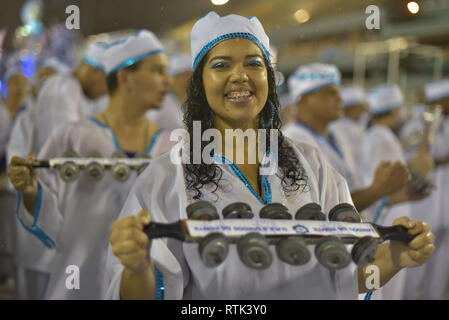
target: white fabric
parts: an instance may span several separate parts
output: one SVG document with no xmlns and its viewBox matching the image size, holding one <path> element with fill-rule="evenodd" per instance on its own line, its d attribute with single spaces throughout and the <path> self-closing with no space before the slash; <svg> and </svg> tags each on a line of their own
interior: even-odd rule
<svg viewBox="0 0 449 320">
<path fill-rule="evenodd" d="M 39 170 L 38 175 L 42 190 L 42 201 L 37 224 L 56 244 L 55 258 L 51 271 L 50 280 L 45 299 L 102 299 L 105 292 L 106 286 L 106 275 L 104 271 L 108 241 L 111 231 L 111 225 L 117 218 L 137 174 L 133 171 L 129 180 L 123 183 L 119 183 L 112 179 L 110 172 L 106 172 L 102 180 L 96 183 L 88 180 L 81 171 L 78 180 L 71 183 L 63 182 L 58 173 L 51 170 Z M 71 149 L 83 155 L 95 149 L 105 156 L 110 156 L 116 149 L 111 130 L 89 120 L 67 124 L 54 132 L 38 156 L 39 159 L 46 159 L 60 155 L 63 151 Z M 70 265 L 78 266 L 80 271 L 80 290 L 70 290 L 66 288 L 66 268 Z M 156 156 L 170 149 L 169 133 L 161 133 L 155 144 L 150 156 Z M 21 203 L 19 215 L 25 225 L 30 226 L 32 218 Z"/>
<path fill-rule="evenodd" d="M 274 246 L 269 246 L 274 257 L 272 266 L 265 270 L 256 270 L 246 267 L 239 258 L 235 245 L 231 245 L 226 260 L 217 268 L 208 268 L 204 266 L 199 256 L 197 244 L 182 243 L 174 240 L 159 239 L 153 240 L 150 255 L 156 266 L 163 275 L 166 299 L 339 299 L 358 299 L 357 267 L 352 263 L 347 267 L 332 273 L 318 263 L 313 253 L 313 246 L 309 247 L 312 253 L 310 262 L 302 266 L 291 266 L 280 261 L 276 256 Z M 186 192 L 183 165 L 174 165 L 166 154 L 153 162 L 135 183 L 123 208 L 119 218 L 136 214 L 143 208 L 147 208 L 151 212 L 153 221 L 162 222 L 173 222 L 186 217 L 185 208 L 192 201 L 191 194 Z M 353 203 L 345 180 L 328 164 L 318 150 L 306 144 L 294 143 L 287 139 L 296 152 L 307 175 L 310 188 L 307 192 L 297 191 L 287 196 L 283 191 L 279 177 L 275 175 L 267 176 L 271 186 L 273 202 L 283 203 L 292 213 L 307 202 L 318 202 L 326 213 L 337 204 L 342 202 Z M 249 203 L 258 220 L 258 212 L 264 206 L 233 173 L 229 165 L 218 164 L 224 173 L 216 194 L 212 194 L 210 188 L 202 188 L 203 200 L 212 201 L 220 214 L 224 206 L 237 201 Z M 107 268 L 110 283 L 107 298 L 118 299 L 121 274 L 123 267 L 117 257 L 113 255 L 109 245 Z"/>
<path fill-rule="evenodd" d="M 71 68 L 69 66 L 62 62 L 58 59 L 54 57 L 52 57 L 45 60 L 44 61 L 41 66 L 41 68 L 50 68 L 54 70 L 55 72 L 59 73 L 63 73 L 70 72 L 71 70 Z"/>
<path fill-rule="evenodd" d="M 302 95 L 333 85 L 339 85 L 341 80 L 341 75 L 337 67 L 333 65 L 320 63 L 313 63 L 301 66 L 288 78 L 288 86 L 292 101 L 295 105 L 301 99 Z"/>
<path fill-rule="evenodd" d="M 445 79 L 430 83 L 426 85 L 425 86 L 424 91 L 427 102 L 431 103 L 435 101 L 449 97 L 449 79 Z"/>
<path fill-rule="evenodd" d="M 340 94 L 342 99 L 342 103 L 343 107 L 348 107 L 360 105 L 364 105 L 366 102 L 366 98 L 364 90 L 362 87 L 354 85 L 345 85 L 347 86 L 342 86 L 340 90 Z"/>
<path fill-rule="evenodd" d="M 260 21 L 255 16 L 247 18 L 238 15 L 232 14 L 221 17 L 215 12 L 211 11 L 196 22 L 192 29 L 190 37 L 191 41 L 192 71 L 196 66 L 212 47 L 224 40 L 232 38 L 244 38 L 247 36 L 242 33 L 248 34 L 257 39 L 257 43 L 264 53 L 269 62 L 271 61 L 271 55 L 269 51 L 270 47 L 269 40 Z"/>
<path fill-rule="evenodd" d="M 352 177 L 354 181 L 354 187 L 351 191 L 359 189 L 366 187 L 362 174 L 360 171 L 360 147 L 366 131 L 365 126 L 358 121 L 355 121 L 347 117 L 343 117 L 333 122 L 329 126 L 329 130 L 334 136 L 338 146 L 340 145 L 346 161 L 352 172 Z"/>
<path fill-rule="evenodd" d="M 170 55 L 168 72 L 172 77 L 184 72 L 191 71 L 191 67 L 192 59 L 190 55 L 188 54 L 175 54 L 171 56 Z"/>
<path fill-rule="evenodd" d="M 70 74 L 57 74 L 46 81 L 40 91 L 35 107 L 35 128 L 34 141 L 36 150 L 40 150 L 48 138 L 56 128 L 63 125 L 68 122 L 73 122 L 82 120 L 94 114 L 98 110 L 90 108 L 92 105 L 88 98 L 84 94 L 78 80 Z"/>
<path fill-rule="evenodd" d="M 119 40 L 110 43 L 104 53 L 103 62 L 106 74 L 109 74 L 143 59 L 155 53 L 161 53 L 163 46 L 154 34 L 147 30 L 141 30 L 136 33 L 125 37 Z"/>
<path fill-rule="evenodd" d="M 108 47 L 108 44 L 104 42 L 98 41 L 100 42 L 95 42 L 89 45 L 86 50 L 83 61 L 88 64 L 97 69 L 104 71 L 105 68 L 104 63 L 105 55 L 105 51 Z"/>
<path fill-rule="evenodd" d="M 339 155 L 330 144 L 322 139 L 320 139 L 308 129 L 301 125 L 295 122 L 292 122 L 282 129 L 284 135 L 297 142 L 310 144 L 321 151 L 325 158 L 346 180 L 351 191 L 352 191 L 358 187 L 355 180 L 355 172 L 356 174 L 355 164 L 350 165 L 346 158 L 346 154 L 350 154 L 349 145 L 342 140 L 343 144 L 337 145 L 343 154 L 344 158 Z"/>
<path fill-rule="evenodd" d="M 390 85 L 385 85 L 379 86 L 368 91 L 367 96 L 368 104 L 370 109 L 373 114 L 379 114 L 390 111 L 402 106 L 404 102 L 404 98 L 400 89 L 395 83 Z"/>
<path fill-rule="evenodd" d="M 375 125 L 368 129 L 362 141 L 360 151 L 362 171 L 365 182 L 365 185 L 371 185 L 373 181 L 376 169 L 382 161 L 400 161 L 404 164 L 406 164 L 404 153 L 399 141 L 392 131 L 388 127 Z M 392 299 L 402 299 L 404 294 L 404 289 L 406 278 L 406 272 L 408 271 L 403 269 L 390 280 L 386 285 L 381 288 L 383 299 L 391 300 Z M 380 225 L 390 226 L 396 218 L 404 216 L 411 216 L 411 205 L 408 203 L 404 203 L 385 208 L 376 223 Z M 365 220 L 369 222 L 374 220 L 380 201 L 366 210 Z"/>
<path fill-rule="evenodd" d="M 6 107 L 2 101 L 0 101 L 0 158 L 3 156 L 6 150 L 6 146 L 10 129 L 11 123 L 11 118 L 9 113 Z"/>
<path fill-rule="evenodd" d="M 177 97 L 174 93 L 168 93 L 165 98 L 160 109 L 152 109 L 147 112 L 147 118 L 151 121 L 155 123 L 160 127 L 166 129 L 184 128 L 183 119 L 183 114 L 181 108 L 181 103 Z"/>
</svg>

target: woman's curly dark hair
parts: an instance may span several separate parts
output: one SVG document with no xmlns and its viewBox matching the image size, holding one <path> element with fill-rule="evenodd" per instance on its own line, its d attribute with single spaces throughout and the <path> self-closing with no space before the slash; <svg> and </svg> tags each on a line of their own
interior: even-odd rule
<svg viewBox="0 0 449 320">
<path fill-rule="evenodd" d="M 285 139 L 280 130 L 281 126 L 281 122 L 279 114 L 279 102 L 276 90 L 274 71 L 265 58 L 265 65 L 267 66 L 269 91 L 267 102 L 261 112 L 263 121 L 268 122 L 271 116 L 271 108 L 268 101 L 272 102 L 274 110 L 274 115 L 270 129 L 278 129 L 278 167 L 282 173 L 280 177 L 284 192 L 288 193 L 299 190 L 306 191 L 307 183 L 308 179 L 302 166 L 295 152 Z M 193 121 L 201 121 L 201 137 L 205 130 L 211 128 L 213 123 L 212 119 L 213 115 L 208 104 L 202 78 L 202 74 L 207 55 L 205 56 L 198 65 L 191 77 L 186 100 L 183 104 L 184 117 L 183 121 L 189 133 L 189 143 L 190 159 L 193 159 Z M 189 191 L 195 192 L 194 199 L 200 199 L 202 195 L 201 189 L 207 185 L 214 186 L 214 193 L 218 188 L 218 184 L 222 176 L 222 169 L 214 163 L 210 164 L 200 163 L 202 164 L 184 164 L 184 173 L 188 192 Z M 270 130 L 266 130 L 267 136 L 265 141 L 270 141 Z M 201 141 L 201 153 L 207 143 L 206 141 Z M 268 149 L 271 143 L 266 143 Z"/>
</svg>

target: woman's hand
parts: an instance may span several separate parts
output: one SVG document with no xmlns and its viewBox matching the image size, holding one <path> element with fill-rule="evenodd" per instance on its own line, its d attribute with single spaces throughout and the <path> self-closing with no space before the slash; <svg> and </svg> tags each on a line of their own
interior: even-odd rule
<svg viewBox="0 0 449 320">
<path fill-rule="evenodd" d="M 392 225 L 400 225 L 408 229 L 408 232 L 413 235 L 417 235 L 408 245 L 400 241 L 390 241 L 390 245 L 391 257 L 395 266 L 398 268 L 417 267 L 427 262 L 431 257 L 435 249 L 434 243 L 435 237 L 431 231 L 428 223 L 421 221 L 413 221 L 408 217 L 400 217 L 393 221 Z"/>
<path fill-rule="evenodd" d="M 37 176 L 36 170 L 32 168 L 32 164 L 35 159 L 33 152 L 25 159 L 17 156 L 12 157 L 9 167 L 9 171 L 8 175 L 9 179 L 16 190 L 23 193 L 27 195 L 37 195 L 38 191 Z"/>
<path fill-rule="evenodd" d="M 147 236 L 143 231 L 144 226 L 149 224 L 151 220 L 151 216 L 148 210 L 144 209 L 139 212 L 137 216 L 129 216 L 114 222 L 112 229 L 112 233 L 110 238 L 110 242 L 112 246 L 112 251 L 120 260 L 123 265 L 130 270 L 136 273 L 144 273 L 151 266 L 151 262 L 149 258 L 149 253 L 151 242 Z"/>
</svg>

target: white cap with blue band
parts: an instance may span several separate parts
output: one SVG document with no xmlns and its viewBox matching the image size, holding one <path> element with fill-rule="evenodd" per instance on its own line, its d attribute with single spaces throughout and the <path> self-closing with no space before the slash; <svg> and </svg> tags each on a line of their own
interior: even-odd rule
<svg viewBox="0 0 449 320">
<path fill-rule="evenodd" d="M 359 86 L 353 85 L 346 85 L 341 87 L 340 92 L 343 107 L 350 107 L 354 106 L 363 105 L 366 103 L 366 96 L 363 88 Z"/>
<path fill-rule="evenodd" d="M 84 56 L 83 61 L 85 63 L 90 65 L 96 69 L 103 71 L 104 71 L 104 67 L 102 63 L 103 58 L 105 51 L 108 46 L 105 42 L 98 41 L 93 43 L 89 45 Z"/>
<path fill-rule="evenodd" d="M 395 84 L 385 85 L 379 86 L 368 91 L 367 96 L 368 103 L 371 113 L 375 115 L 381 115 L 392 111 L 398 108 L 403 106 L 404 102 L 403 95 L 399 87 Z"/>
<path fill-rule="evenodd" d="M 152 55 L 164 53 L 165 51 L 161 43 L 153 33 L 147 30 L 141 30 L 135 34 L 130 35 L 109 44 L 104 55 L 104 65 L 106 74 L 109 74 L 132 65 Z"/>
<path fill-rule="evenodd" d="M 443 79 L 438 81 L 427 84 L 424 89 L 425 95 L 427 102 L 431 103 L 441 99 L 444 99 L 449 97 L 449 79 Z"/>
<path fill-rule="evenodd" d="M 214 46 L 223 41 L 228 39 L 239 38 L 248 39 L 254 41 L 261 49 L 271 67 L 271 58 L 269 40 L 260 21 L 255 17 L 246 18 L 238 15 L 233 14 L 221 17 L 217 13 L 212 11 L 196 22 L 192 29 L 191 36 L 192 71 L 194 71 L 202 59 Z"/>
<path fill-rule="evenodd" d="M 301 99 L 302 95 L 312 93 L 333 85 L 340 85 L 341 81 L 341 75 L 337 67 L 333 65 L 320 63 L 313 63 L 299 67 L 288 79 L 288 86 L 292 102 L 295 104 Z"/>
</svg>

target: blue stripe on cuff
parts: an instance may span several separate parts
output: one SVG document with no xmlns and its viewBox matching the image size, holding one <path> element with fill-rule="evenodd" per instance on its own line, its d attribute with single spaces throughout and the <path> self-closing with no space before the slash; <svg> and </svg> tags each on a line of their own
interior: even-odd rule
<svg viewBox="0 0 449 320">
<path fill-rule="evenodd" d="M 38 185 L 38 196 L 34 211 L 34 217 L 33 221 L 32 228 L 27 227 L 19 216 L 19 210 L 21 203 L 21 194 L 19 191 L 17 198 L 16 215 L 20 222 L 23 227 L 29 232 L 33 234 L 48 248 L 53 249 L 56 245 L 54 241 L 40 228 L 37 225 L 38 220 L 42 203 L 42 188 L 39 182 Z"/>
<path fill-rule="evenodd" d="M 163 278 L 163 274 L 155 267 L 155 272 L 157 288 L 156 299 L 159 300 L 164 300 L 165 296 L 165 290 Z"/>
</svg>

